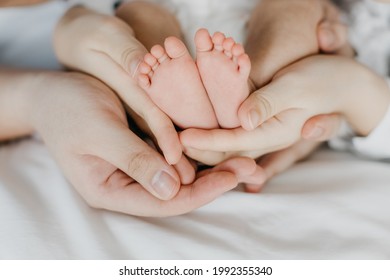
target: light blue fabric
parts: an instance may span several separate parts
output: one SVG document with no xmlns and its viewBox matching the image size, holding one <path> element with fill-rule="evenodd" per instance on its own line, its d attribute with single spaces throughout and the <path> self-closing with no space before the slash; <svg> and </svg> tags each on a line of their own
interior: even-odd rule
<svg viewBox="0 0 390 280">
<path fill-rule="evenodd" d="M 61 1 L 54 1 L 46 3 L 27 7 L 0 8 L 0 65 L 9 67 L 43 69 L 60 69 L 61 67 L 55 56 L 52 41 L 52 35 L 55 27 L 58 21 L 67 10 L 69 4 Z"/>
</svg>

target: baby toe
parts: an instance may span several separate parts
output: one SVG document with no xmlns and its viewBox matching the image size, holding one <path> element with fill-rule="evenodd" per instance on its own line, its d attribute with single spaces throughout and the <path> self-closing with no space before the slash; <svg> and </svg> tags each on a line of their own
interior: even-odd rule
<svg viewBox="0 0 390 280">
<path fill-rule="evenodd" d="M 169 58 L 165 50 L 162 46 L 158 45 L 154 45 L 156 46 L 153 46 L 150 52 L 157 60 L 160 64 L 164 62 Z"/>
<path fill-rule="evenodd" d="M 230 37 L 228 38 L 226 38 L 223 43 L 223 47 L 225 55 L 231 58 L 233 56 L 232 53 L 232 49 L 235 43 L 235 41 Z"/>
<path fill-rule="evenodd" d="M 223 51 L 223 43 L 225 39 L 225 35 L 224 34 L 220 32 L 217 32 L 213 35 L 212 40 L 212 41 L 214 45 L 214 49 L 218 51 Z"/>
</svg>

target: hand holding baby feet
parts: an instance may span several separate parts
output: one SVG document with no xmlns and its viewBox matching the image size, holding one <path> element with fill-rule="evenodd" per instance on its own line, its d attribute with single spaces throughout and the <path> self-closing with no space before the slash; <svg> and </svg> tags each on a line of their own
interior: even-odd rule
<svg viewBox="0 0 390 280">
<path fill-rule="evenodd" d="M 177 125 L 182 128 L 196 127 L 205 129 L 216 128 L 218 125 L 214 112 L 203 85 L 196 65 L 183 42 L 175 37 L 168 37 L 165 41 L 164 45 L 165 49 L 159 45 L 154 46 L 149 53 L 145 55 L 144 60 L 139 67 L 140 74 L 138 78 L 139 85 L 144 89 L 157 106 L 167 114 L 173 121 Z"/>
<path fill-rule="evenodd" d="M 232 38 L 226 38 L 222 33 L 218 32 L 211 37 L 209 33 L 206 29 L 199 29 L 195 36 L 195 41 L 197 52 L 196 62 L 204 85 L 214 109 L 219 125 L 223 128 L 232 128 L 239 127 L 238 110 L 241 104 L 248 96 L 252 88 L 249 76 L 251 65 L 250 60 L 243 47 L 235 42 Z"/>
</svg>

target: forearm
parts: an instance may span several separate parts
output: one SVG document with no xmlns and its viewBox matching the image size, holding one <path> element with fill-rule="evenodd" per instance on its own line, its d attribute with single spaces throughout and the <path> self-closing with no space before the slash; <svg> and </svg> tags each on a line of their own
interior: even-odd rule
<svg viewBox="0 0 390 280">
<path fill-rule="evenodd" d="M 0 141 L 25 136 L 30 134 L 34 131 L 29 120 L 32 117 L 28 115 L 31 113 L 30 107 L 32 103 L 34 93 L 40 80 L 42 79 L 42 72 L 20 71 L 5 69 L 0 69 Z"/>
</svg>

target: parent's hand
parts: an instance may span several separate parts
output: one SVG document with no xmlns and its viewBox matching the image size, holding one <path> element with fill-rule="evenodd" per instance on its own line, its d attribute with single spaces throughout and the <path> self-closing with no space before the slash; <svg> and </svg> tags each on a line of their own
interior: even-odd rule
<svg viewBox="0 0 390 280">
<path fill-rule="evenodd" d="M 342 116 L 338 114 L 332 114 L 328 115 L 318 115 L 308 120 L 305 124 L 301 132 L 302 140 L 288 148 L 265 155 L 257 162 L 263 169 L 267 177 L 263 184 L 247 185 L 247 191 L 256 192 L 260 190 L 266 182 L 276 175 L 284 171 L 296 162 L 306 158 L 319 146 L 321 141 L 325 141 L 330 139 L 336 135 L 343 120 Z M 317 28 L 317 35 L 318 45 L 321 52 L 331 54 L 336 54 L 351 57 L 355 55 L 355 51 L 348 41 L 348 28 L 340 19 L 340 13 L 335 6 L 325 2 L 323 6 L 323 16 Z"/>
<path fill-rule="evenodd" d="M 347 27 L 342 23 L 339 10 L 328 0 L 315 0 L 281 1 L 263 0 L 255 11 L 249 23 L 248 32 L 247 50 L 254 61 L 252 75 L 253 81 L 259 86 L 266 84 L 275 74 L 280 69 L 305 56 L 319 52 L 353 56 L 354 51 L 347 41 Z M 338 130 L 342 117 L 337 114 L 315 116 L 307 121 L 301 132 L 302 139 L 290 147 L 269 154 L 261 159 L 259 164 L 267 175 L 267 180 L 286 169 L 294 163 L 306 157 L 316 149 L 319 145 L 318 141 L 323 141 L 332 137 Z M 253 122 L 260 121 L 248 119 L 251 114 L 247 109 L 252 107 L 249 105 L 259 101 L 255 93 L 256 98 L 249 98 L 240 109 L 242 126 L 249 130 L 255 128 Z M 215 153 L 192 150 L 193 155 L 198 154 L 204 159 L 217 159 L 213 163 L 241 152 Z M 247 184 L 247 190 L 252 191 L 258 191 L 263 184 Z M 244 154 L 255 156 L 267 151 L 248 151 Z M 264 103 L 263 109 L 267 110 L 270 104 Z M 286 40 L 292 47 L 286 49 Z M 191 153 L 191 148 L 186 151 Z"/>
<path fill-rule="evenodd" d="M 339 112 L 345 117 L 359 135 L 366 135 L 378 124 L 387 108 L 388 100 L 388 87 L 385 81 L 370 70 L 351 59 L 339 56 L 319 55 L 304 59 L 280 71 L 274 78 L 272 82 L 258 91 L 258 96 L 252 96 L 254 102 L 248 112 L 254 111 L 260 115 L 257 128 L 251 131 L 240 128 L 232 130 L 218 130 L 206 131 L 190 129 L 181 133 L 181 140 L 190 156 L 200 155 L 206 157 L 208 151 L 220 152 L 220 161 L 233 153 L 255 157 L 286 148 L 297 142 L 301 137 L 302 128 L 307 120 L 318 115 Z M 265 99 L 268 105 L 266 111 L 261 105 Z M 371 96 L 366 94 L 371 91 Z M 334 119 L 330 117 L 333 123 Z"/>
<path fill-rule="evenodd" d="M 34 83 L 28 83 L 32 88 L 27 97 L 24 115 L 33 128 L 40 134 L 66 176 L 80 194 L 92 207 L 141 216 L 166 216 L 182 214 L 208 203 L 225 192 L 235 187 L 239 181 L 263 176 L 256 171 L 256 165 L 253 160 L 242 158 L 228 160 L 212 169 L 197 174 L 197 178 L 193 183 L 181 186 L 173 168 L 166 163 L 163 157 L 141 140 L 128 129 L 126 115 L 118 98 L 107 86 L 90 77 L 73 73 L 40 73 Z"/>
<path fill-rule="evenodd" d="M 124 102 L 128 111 L 137 122 L 143 126 L 158 143 L 168 163 L 177 164 L 182 158 L 182 152 L 177 134 L 171 121 L 149 98 L 138 86 L 134 78 L 139 64 L 147 52 L 143 45 L 135 39 L 131 28 L 119 19 L 112 16 L 99 14 L 86 8 L 79 6 L 71 9 L 67 12 L 57 26 L 55 33 L 55 46 L 56 52 L 61 62 L 68 67 L 82 71 L 98 78 L 114 90 Z"/>
</svg>

